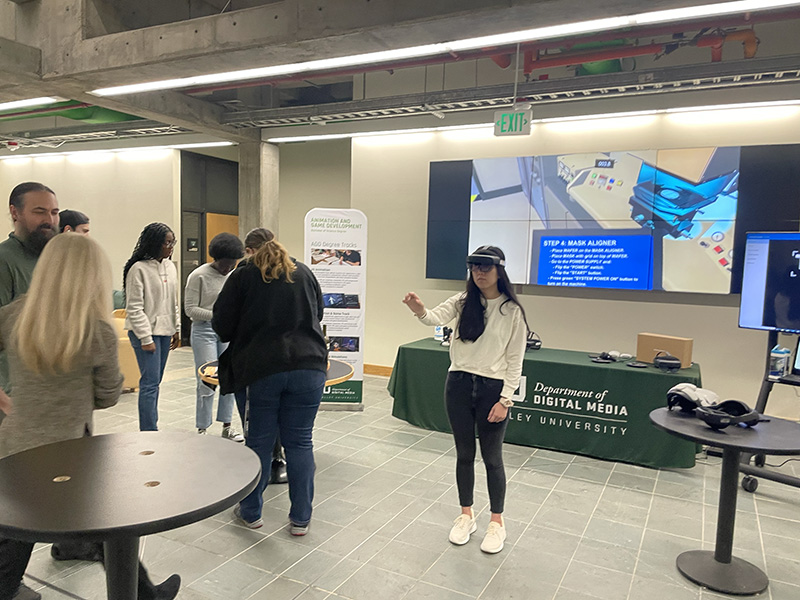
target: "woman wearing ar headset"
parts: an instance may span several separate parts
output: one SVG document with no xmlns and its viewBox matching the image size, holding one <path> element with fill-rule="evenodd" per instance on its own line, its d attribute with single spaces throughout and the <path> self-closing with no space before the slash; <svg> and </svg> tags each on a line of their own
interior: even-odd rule
<svg viewBox="0 0 800 600">
<path fill-rule="evenodd" d="M 481 548 L 485 553 L 496 553 L 502 550 L 506 534 L 502 516 L 506 487 L 506 479 L 502 455 L 503 440 L 508 422 L 508 410 L 512 404 L 511 397 L 519 384 L 528 328 L 525 313 L 514 292 L 505 269 L 505 256 L 502 250 L 494 246 L 482 246 L 466 259 L 470 271 L 465 292 L 453 296 L 429 311 L 416 294 L 409 291 L 403 301 L 424 325 L 444 325 L 456 320 L 450 347 L 451 364 L 446 382 L 445 399 L 448 417 L 454 437 L 457 457 L 456 476 L 461 512 L 450 531 L 449 540 L 456 545 L 466 544 L 477 527 L 472 507 L 474 487 L 475 433 L 476 428 L 486 469 L 491 517 Z"/>
</svg>

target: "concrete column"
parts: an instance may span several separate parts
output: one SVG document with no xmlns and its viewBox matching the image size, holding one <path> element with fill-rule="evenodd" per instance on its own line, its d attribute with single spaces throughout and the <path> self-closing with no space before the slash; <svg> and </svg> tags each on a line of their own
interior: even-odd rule
<svg viewBox="0 0 800 600">
<path fill-rule="evenodd" d="M 240 143 L 239 148 L 239 233 L 243 240 L 247 232 L 256 227 L 265 227 L 278 236 L 279 197 L 279 148 L 275 145 L 259 141 Z"/>
</svg>

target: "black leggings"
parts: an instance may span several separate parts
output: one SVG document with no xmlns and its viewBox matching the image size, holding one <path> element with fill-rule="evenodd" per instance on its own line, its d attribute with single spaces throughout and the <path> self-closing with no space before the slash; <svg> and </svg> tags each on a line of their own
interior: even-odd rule
<svg viewBox="0 0 800 600">
<path fill-rule="evenodd" d="M 457 457 L 456 476 L 460 505 L 466 507 L 473 505 L 474 479 L 474 464 L 476 452 L 475 431 L 477 426 L 478 437 L 486 470 L 491 513 L 503 513 L 506 487 L 506 478 L 502 456 L 502 445 L 509 418 L 497 423 L 487 421 L 490 410 L 499 399 L 503 384 L 502 380 L 492 379 L 460 371 L 452 371 L 448 373 L 445 391 L 445 399 L 448 418 L 454 435 Z"/>
</svg>

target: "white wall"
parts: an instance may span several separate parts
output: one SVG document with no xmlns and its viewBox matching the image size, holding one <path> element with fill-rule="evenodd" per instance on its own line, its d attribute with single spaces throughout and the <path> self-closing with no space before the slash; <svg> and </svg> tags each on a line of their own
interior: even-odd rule
<svg viewBox="0 0 800 600">
<path fill-rule="evenodd" d="M 168 224 L 180 240 L 180 205 L 179 184 L 180 153 L 175 150 L 158 150 L 146 152 L 94 153 L 83 155 L 7 159 L 0 161 L 0 194 L 6 200 L 15 185 L 27 181 L 38 181 L 50 187 L 56 193 L 61 209 L 76 209 L 90 216 L 91 235 L 104 247 L 111 259 L 115 288 L 122 289 L 122 268 L 129 257 L 144 226 L 151 222 L 158 221 Z M 3 239 L 14 228 L 5 207 L 5 221 L 1 221 L 0 235 Z M 173 259 L 180 265 L 180 247 L 176 246 Z"/>
<path fill-rule="evenodd" d="M 280 147 L 279 182 L 279 224 L 278 238 L 287 248 L 292 256 L 302 260 L 304 255 L 304 216 L 313 207 L 332 208 L 346 208 L 350 206 L 351 186 L 351 158 L 350 141 L 346 139 L 319 142 L 286 144 Z"/>
<path fill-rule="evenodd" d="M 471 131 L 354 139 L 352 153 L 352 207 L 362 210 L 369 219 L 369 266 L 367 296 L 365 363 L 392 365 L 398 345 L 430 335 L 431 331 L 417 323 L 400 300 L 407 291 L 414 290 L 431 306 L 463 288 L 461 283 L 424 279 L 429 161 L 590 151 L 750 144 L 799 142 L 800 109 L 794 108 L 781 120 L 774 108 L 730 115 L 718 123 L 710 112 L 689 123 L 665 116 L 535 126 L 531 137 L 498 139 Z M 761 379 L 766 348 L 766 333 L 737 328 L 738 297 L 679 294 L 545 289 L 524 285 L 522 300 L 532 328 L 539 333 L 548 347 L 598 352 L 613 349 L 635 353 L 636 334 L 644 331 L 695 338 L 694 360 L 701 365 L 704 385 L 727 397 L 736 397 L 754 405 Z M 795 388 L 778 385 L 770 400 L 771 413 L 800 418 L 800 402 L 793 393 Z"/>
</svg>

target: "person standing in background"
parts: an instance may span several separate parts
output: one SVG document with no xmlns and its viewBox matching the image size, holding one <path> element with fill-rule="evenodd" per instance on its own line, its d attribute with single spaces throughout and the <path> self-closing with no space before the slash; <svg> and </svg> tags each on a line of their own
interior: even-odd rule
<svg viewBox="0 0 800 600">
<path fill-rule="evenodd" d="M 180 320 L 180 311 L 177 292 L 177 270 L 171 259 L 176 240 L 173 231 L 164 223 L 151 223 L 145 227 L 130 258 L 124 267 L 123 274 L 127 313 L 125 325 L 135 352 L 140 372 L 138 410 L 140 431 L 157 431 L 159 391 L 169 352 L 179 345 L 178 324 Z"/>
<path fill-rule="evenodd" d="M 210 361 L 217 360 L 228 345 L 221 342 L 211 326 L 214 304 L 229 274 L 244 255 L 244 246 L 239 238 L 229 233 L 220 233 L 211 240 L 207 251 L 214 262 L 201 265 L 188 276 L 184 297 L 184 306 L 186 313 L 192 321 L 190 339 L 195 362 L 195 374 L 197 381 L 196 424 L 199 433 L 204 435 L 212 423 L 212 418 L 215 390 L 200 378 L 198 370 L 200 366 Z M 238 442 L 244 442 L 244 436 L 232 428 L 233 409 L 235 400 L 233 394 L 220 394 L 217 413 L 217 421 L 223 424 L 222 437 Z"/>
<path fill-rule="evenodd" d="M 324 307 L 319 284 L 308 266 L 294 260 L 268 230 L 262 230 L 264 241 L 246 261 L 229 276 L 214 306 L 212 325 L 222 340 L 231 344 L 220 358 L 219 379 L 223 393 L 235 392 L 240 414 L 244 414 L 246 444 L 258 454 L 263 469 L 256 489 L 240 502 L 234 513 L 240 522 L 252 529 L 262 527 L 263 493 L 269 481 L 273 449 L 278 432 L 286 452 L 290 505 L 290 535 L 301 536 L 307 533 L 312 513 L 315 467 L 312 438 L 314 421 L 320 404 L 327 372 L 327 350 L 321 325 Z"/>
<path fill-rule="evenodd" d="M 49 187 L 37 182 L 26 182 L 18 185 L 12 190 L 9 200 L 9 209 L 15 230 L 0 245 L 0 307 L 5 306 L 21 295 L 27 292 L 32 276 L 33 270 L 46 243 L 58 233 L 58 202 L 54 192 Z M 4 352 L 0 356 L 0 388 L 9 391 L 7 362 Z"/>
<path fill-rule="evenodd" d="M 85 235 L 88 235 L 90 231 L 90 221 L 88 216 L 81 212 L 75 210 L 65 209 L 60 212 L 59 217 L 59 231 L 62 233 L 69 232 L 73 232 Z"/>
</svg>

